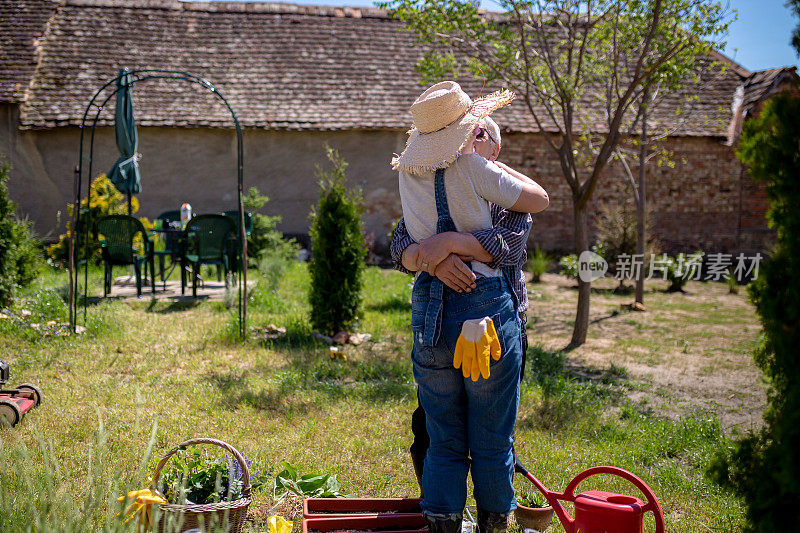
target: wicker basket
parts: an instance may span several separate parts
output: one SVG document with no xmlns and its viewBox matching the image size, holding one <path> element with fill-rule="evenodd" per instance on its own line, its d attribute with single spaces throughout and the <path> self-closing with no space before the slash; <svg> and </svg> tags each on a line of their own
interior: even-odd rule
<svg viewBox="0 0 800 533">
<path fill-rule="evenodd" d="M 203 504 L 182 505 L 178 504 L 159 504 L 160 516 L 157 527 L 159 533 L 184 531 L 193 528 L 199 528 L 204 531 L 216 531 L 218 527 L 227 523 L 229 533 L 242 533 L 248 508 L 252 500 L 248 466 L 239 452 L 230 445 L 220 440 L 209 438 L 194 438 L 181 443 L 168 452 L 157 465 L 152 480 L 151 490 L 157 490 L 158 482 L 162 468 L 166 465 L 167 461 L 178 451 L 197 444 L 210 444 L 219 446 L 230 452 L 242 469 L 242 497 L 234 501 Z"/>
</svg>

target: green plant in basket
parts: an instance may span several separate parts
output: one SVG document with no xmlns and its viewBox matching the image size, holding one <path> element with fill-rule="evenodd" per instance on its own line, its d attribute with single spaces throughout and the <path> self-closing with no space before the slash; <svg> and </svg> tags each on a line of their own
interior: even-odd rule
<svg viewBox="0 0 800 533">
<path fill-rule="evenodd" d="M 161 474 L 158 488 L 170 503 L 183 504 L 199 504 L 216 503 L 222 501 L 232 501 L 242 497 L 243 480 L 241 467 L 235 459 L 226 454 L 224 458 L 206 459 L 198 448 L 178 450 L 173 459 L 166 465 Z M 252 489 L 256 490 L 266 483 L 268 472 L 251 472 L 249 478 Z M 249 469 L 251 463 L 247 456 L 243 455 Z"/>
</svg>

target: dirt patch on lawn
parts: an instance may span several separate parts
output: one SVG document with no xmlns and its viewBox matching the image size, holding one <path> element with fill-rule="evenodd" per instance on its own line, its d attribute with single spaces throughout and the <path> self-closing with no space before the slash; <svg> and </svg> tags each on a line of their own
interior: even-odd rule
<svg viewBox="0 0 800 533">
<path fill-rule="evenodd" d="M 624 368 L 628 379 L 627 397 L 654 414 L 676 419 L 693 415 L 714 414 L 728 431 L 758 427 L 767 401 L 761 372 L 753 362 L 752 355 L 762 329 L 742 287 L 737 294 L 729 294 L 727 285 L 713 282 L 688 282 L 685 293 L 665 293 L 666 281 L 648 281 L 644 301 L 647 311 L 639 312 L 625 308 L 633 301 L 633 294 L 620 295 L 613 292 L 617 280 L 605 279 L 593 283 L 589 333 L 586 344 L 567 353 L 568 364 L 577 370 L 604 370 L 613 365 Z M 541 283 L 528 285 L 531 302 L 529 313 L 528 336 L 530 344 L 539 344 L 546 350 L 561 350 L 569 343 L 577 300 L 576 282 L 559 275 L 545 274 Z"/>
</svg>

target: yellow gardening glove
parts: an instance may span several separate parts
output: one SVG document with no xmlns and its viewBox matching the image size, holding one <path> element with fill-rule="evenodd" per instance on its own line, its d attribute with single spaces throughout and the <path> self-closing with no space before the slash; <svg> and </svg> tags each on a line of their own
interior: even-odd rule
<svg viewBox="0 0 800 533">
<path fill-rule="evenodd" d="M 501 355 L 501 350 L 495 327 L 490 317 L 468 320 L 463 323 L 461 334 L 458 339 L 454 356 L 454 368 L 461 367 L 463 376 L 469 377 L 476 382 L 481 375 L 486 379 L 490 376 L 490 357 L 498 361 Z"/>
<path fill-rule="evenodd" d="M 279 516 L 270 516 L 267 521 L 269 529 L 269 533 L 291 533 L 293 526 L 293 522 L 285 519 Z"/>
<path fill-rule="evenodd" d="M 501 346 L 499 340 L 499 338 L 492 320 L 489 320 L 487 327 L 488 334 L 490 339 L 490 347 L 491 357 L 496 361 L 500 359 L 501 355 Z"/>
<path fill-rule="evenodd" d="M 458 337 L 454 354 L 454 358 L 453 365 L 455 369 L 461 368 L 463 359 L 463 355 L 464 345 L 465 341 L 461 335 Z"/>
<path fill-rule="evenodd" d="M 470 377 L 472 366 L 475 359 L 475 344 L 466 340 L 463 332 L 463 328 L 468 326 L 466 324 L 462 327 L 462 332 L 457 341 L 454 357 L 454 366 L 456 369 L 461 368 L 464 377 Z"/>
<path fill-rule="evenodd" d="M 490 348 L 490 342 L 488 335 L 484 335 L 478 340 L 477 349 L 478 356 L 474 365 L 472 373 L 473 377 L 472 376 L 473 381 L 477 381 L 477 376 L 482 375 L 486 380 L 490 375 L 489 363 L 491 351 Z"/>
<path fill-rule="evenodd" d="M 132 491 L 128 493 L 127 500 L 131 502 L 124 512 L 126 517 L 125 524 L 139 514 L 139 530 L 144 531 L 149 530 L 151 523 L 151 517 L 150 508 L 152 504 L 168 503 L 166 499 L 148 489 L 141 489 L 143 490 Z M 126 496 L 117 498 L 121 503 L 125 501 Z"/>
</svg>

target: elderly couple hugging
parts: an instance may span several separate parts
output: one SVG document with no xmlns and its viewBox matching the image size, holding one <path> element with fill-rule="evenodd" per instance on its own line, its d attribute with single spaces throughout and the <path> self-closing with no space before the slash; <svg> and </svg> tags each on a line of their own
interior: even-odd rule
<svg viewBox="0 0 800 533">
<path fill-rule="evenodd" d="M 445 81 L 431 86 L 410 106 L 414 122 L 404 153 L 391 161 L 398 172 L 403 218 L 397 226 L 390 249 L 398 268 L 416 275 L 412 292 L 413 373 L 418 386 L 419 406 L 412 417 L 414 441 L 410 451 L 423 494 L 422 507 L 432 533 L 459 532 L 467 494 L 467 475 L 472 469 L 479 533 L 506 532 L 507 516 L 516 506 L 512 478 L 514 470 L 513 440 L 527 340 L 524 329 L 525 314 L 528 304 L 522 267 L 526 259 L 525 246 L 532 222 L 530 214 L 547 208 L 548 194 L 534 181 L 497 160 L 501 146 L 500 129 L 489 115 L 515 98 L 509 91 L 500 91 L 473 101 L 454 81 Z"/>
</svg>

